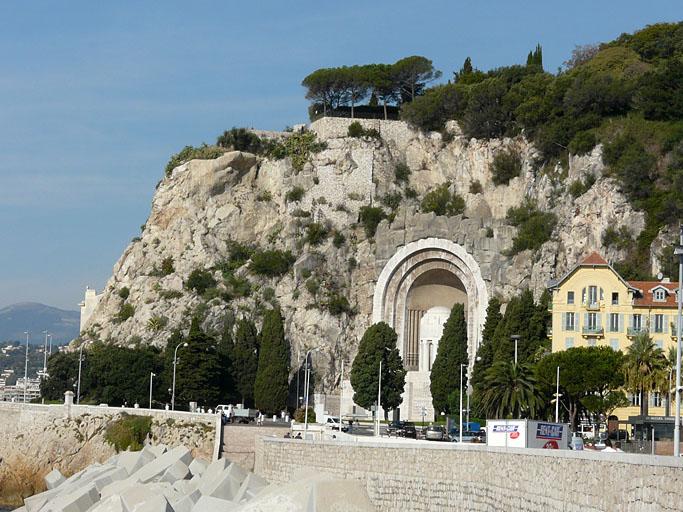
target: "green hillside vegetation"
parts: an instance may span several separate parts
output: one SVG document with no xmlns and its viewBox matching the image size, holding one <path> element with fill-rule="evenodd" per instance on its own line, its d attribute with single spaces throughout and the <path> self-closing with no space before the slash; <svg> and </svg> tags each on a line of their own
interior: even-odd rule
<svg viewBox="0 0 683 512">
<path fill-rule="evenodd" d="M 423 130 L 444 130 L 446 121 L 456 119 L 467 137 L 483 139 L 523 135 L 532 141 L 542 154 L 537 166 L 541 171 L 553 169 L 558 162 L 566 169 L 567 154 L 587 154 L 598 144 L 604 144 L 604 162 L 609 176 L 613 177 L 635 208 L 646 212 L 647 227 L 628 247 L 628 258 L 616 265 L 626 278 L 648 278 L 649 246 L 663 226 L 675 224 L 683 215 L 683 23 L 660 23 L 602 44 L 577 47 L 562 69 L 555 74 L 544 71 L 542 49 L 539 45 L 527 55 L 526 62 L 484 71 L 475 68 L 469 56 L 446 84 L 427 86 L 441 75 L 426 57 L 413 56 L 391 65 L 381 64 L 320 69 L 303 79 L 308 99 L 314 101 L 310 111 L 320 114 L 350 106 L 351 117 L 363 100 L 368 99 L 368 106 L 378 104 L 400 106 L 400 118 Z M 496 184 L 504 184 L 519 171 L 519 164 L 512 154 L 496 163 Z M 581 192 L 575 184 L 572 190 L 573 196 Z"/>
</svg>

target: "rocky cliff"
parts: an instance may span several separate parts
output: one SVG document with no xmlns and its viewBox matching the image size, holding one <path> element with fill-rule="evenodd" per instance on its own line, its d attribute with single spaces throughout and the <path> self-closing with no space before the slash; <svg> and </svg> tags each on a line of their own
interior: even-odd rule
<svg viewBox="0 0 683 512">
<path fill-rule="evenodd" d="M 448 128 L 452 137 L 418 132 L 399 121 L 360 121 L 366 127 L 378 130 L 380 137 L 351 138 L 346 135 L 350 120 L 326 118 L 313 123 L 310 128 L 326 146 L 297 172 L 290 159 L 272 160 L 232 151 L 214 160 L 193 160 L 178 167 L 160 182 L 153 200 L 151 213 L 139 237 L 131 242 L 115 266 L 98 307 L 86 327 L 84 338 L 98 338 L 124 344 L 142 341 L 164 346 L 173 327 L 188 327 L 190 315 L 200 313 L 205 328 L 221 330 L 227 315 L 258 317 L 263 308 L 276 303 L 282 308 L 293 350 L 293 362 L 306 349 L 323 344 L 315 363 L 322 376 L 321 390 L 333 388 L 337 384 L 341 359 L 352 360 L 359 340 L 371 320 L 374 285 L 383 266 L 397 248 L 409 242 L 431 236 L 447 238 L 463 245 L 479 264 L 490 295 L 496 294 L 505 299 L 529 286 L 538 296 L 552 277 L 562 274 L 589 251 L 599 250 L 610 260 L 624 256 L 600 245 L 606 227 L 626 225 L 636 234 L 644 227 L 644 216 L 631 208 L 613 180 L 604 177 L 600 146 L 587 156 L 570 158 L 566 168 L 539 169 L 534 148 L 524 138 L 485 140 L 466 139 L 452 122 Z M 221 270 L 233 241 L 269 249 L 289 250 L 297 258 L 292 270 L 279 279 L 254 275 L 245 264 L 233 273 L 243 286 L 248 281 L 250 291 L 228 295 Z M 552 238 L 537 251 L 524 251 L 513 256 L 505 256 L 518 230 L 505 221 L 508 208 L 521 205 L 529 197 L 543 209 L 555 213 L 558 220 Z M 432 188 L 448 181 L 466 201 L 464 214 L 450 217 L 420 212 L 420 199 Z M 399 190 L 405 195 L 389 220 L 382 220 L 374 237 L 369 239 L 358 221 L 361 207 L 381 204 L 382 197 Z M 495 154 L 513 147 L 522 157 L 522 173 L 503 186 L 493 184 L 491 166 Z M 194 269 L 210 269 L 219 286 L 212 294 L 201 296 L 183 286 Z M 316 246 L 307 241 L 307 224 L 317 222 L 344 237 L 328 237 Z M 569 182 L 590 175 L 597 181 L 576 199 L 567 190 Z M 402 162 L 410 168 L 409 191 L 395 179 L 395 167 Z M 353 311 L 330 307 L 339 298 L 346 298 Z M 124 301 L 134 306 L 125 319 L 119 315 Z M 301 199 L 290 193 L 297 186 L 304 190 Z M 126 287 L 130 293 L 124 300 L 119 292 Z"/>
</svg>

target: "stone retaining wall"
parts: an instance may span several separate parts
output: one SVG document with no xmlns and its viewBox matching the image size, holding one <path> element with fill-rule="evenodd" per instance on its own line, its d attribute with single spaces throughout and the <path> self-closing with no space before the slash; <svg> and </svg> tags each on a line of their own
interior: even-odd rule
<svg viewBox="0 0 683 512">
<path fill-rule="evenodd" d="M 285 482 L 298 469 L 307 468 L 365 482 L 370 499 L 382 511 L 408 510 L 419 511 L 468 511 L 503 510 L 547 512 L 551 510 L 574 511 L 650 511 L 681 510 L 683 499 L 683 461 L 668 457 L 610 453 L 505 449 L 484 446 L 421 442 L 381 442 L 311 441 L 263 438 L 257 441 L 255 472 L 270 481 Z"/>
<path fill-rule="evenodd" d="M 253 471 L 255 466 L 256 439 L 261 437 L 278 438 L 283 438 L 285 433 L 290 432 L 290 428 L 288 425 L 280 427 L 260 427 L 248 425 L 226 425 L 223 429 L 223 437 L 221 454 L 221 458 L 226 458 L 238 464 L 249 471 Z"/>
</svg>

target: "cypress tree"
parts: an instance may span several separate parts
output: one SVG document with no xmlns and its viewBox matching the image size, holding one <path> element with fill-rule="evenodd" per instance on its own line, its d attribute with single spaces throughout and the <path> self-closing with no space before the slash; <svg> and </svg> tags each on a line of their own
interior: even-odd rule
<svg viewBox="0 0 683 512">
<path fill-rule="evenodd" d="M 380 322 L 369 327 L 364 334 L 360 342 L 357 354 L 353 362 L 350 378 L 354 391 L 353 401 L 364 408 L 369 408 L 377 402 L 379 364 L 382 360 L 382 380 L 381 403 L 386 415 L 390 409 L 394 409 L 400 405 L 405 383 L 405 370 L 398 350 L 396 346 L 397 336 L 396 332 L 384 322 Z"/>
<path fill-rule="evenodd" d="M 502 305 L 497 297 L 493 297 L 489 302 L 487 309 L 487 315 L 482 334 L 482 342 L 477 352 L 477 359 L 474 363 L 472 375 L 472 383 L 475 393 L 481 388 L 485 371 L 492 366 L 494 358 L 495 344 L 495 334 L 503 318 L 500 310 Z"/>
<path fill-rule="evenodd" d="M 208 407 L 214 407 L 221 402 L 222 397 L 221 390 L 221 357 L 217 349 L 215 339 L 201 330 L 199 318 L 195 316 L 192 320 L 191 326 L 186 340 L 188 344 L 178 355 L 176 378 L 176 408 L 185 406 L 191 401 L 195 401 L 200 405 Z"/>
<path fill-rule="evenodd" d="M 265 313 L 262 330 L 260 338 L 261 342 L 257 370 L 254 387 L 255 406 L 266 413 L 277 413 L 286 408 L 288 392 L 290 363 L 290 344 L 285 338 L 283 321 L 280 310 L 276 308 Z"/>
<path fill-rule="evenodd" d="M 223 397 L 228 401 L 233 402 L 236 396 L 235 389 L 235 384 L 232 375 L 232 355 L 234 343 L 233 335 L 234 321 L 234 316 L 230 310 L 224 319 L 220 340 L 218 344 L 218 352 L 220 357 L 221 371 L 221 392 Z"/>
<path fill-rule="evenodd" d="M 437 353 L 431 372 L 431 383 L 430 387 L 433 405 L 436 412 L 453 413 L 448 398 L 450 394 L 460 390 L 460 365 L 468 363 L 467 344 L 467 326 L 463 304 L 455 304 L 446 323 L 438 346 Z M 466 389 L 466 379 L 463 374 L 463 389 Z"/>
<path fill-rule="evenodd" d="M 254 385 L 259 362 L 258 347 L 258 335 L 256 327 L 252 321 L 246 319 L 242 319 L 237 322 L 235 337 L 235 342 L 232 351 L 231 371 L 238 399 L 247 407 L 252 407 L 254 404 Z"/>
</svg>

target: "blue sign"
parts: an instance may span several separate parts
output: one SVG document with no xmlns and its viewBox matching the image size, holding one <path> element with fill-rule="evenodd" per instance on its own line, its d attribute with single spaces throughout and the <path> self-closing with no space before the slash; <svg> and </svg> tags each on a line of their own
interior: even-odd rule
<svg viewBox="0 0 683 512">
<path fill-rule="evenodd" d="M 498 425 L 493 425 L 493 432 L 498 433 L 504 433 L 517 432 L 518 430 L 518 425 L 512 424 L 503 425 L 505 424 L 500 424 Z"/>
<path fill-rule="evenodd" d="M 537 427 L 536 436 L 537 440 L 538 439 L 561 440 L 563 432 L 563 425 L 546 423 L 538 423 Z"/>
</svg>

